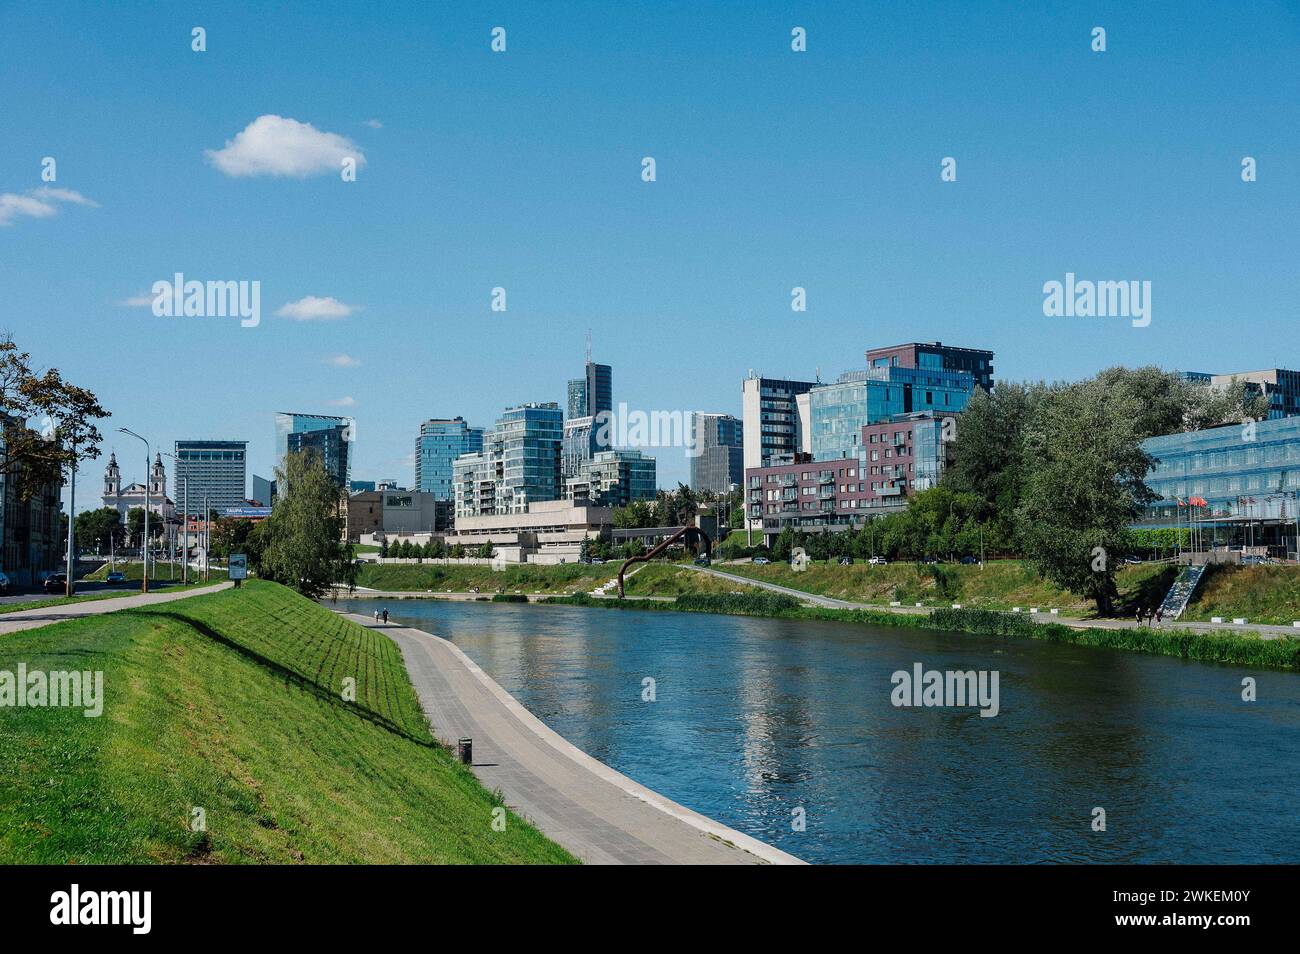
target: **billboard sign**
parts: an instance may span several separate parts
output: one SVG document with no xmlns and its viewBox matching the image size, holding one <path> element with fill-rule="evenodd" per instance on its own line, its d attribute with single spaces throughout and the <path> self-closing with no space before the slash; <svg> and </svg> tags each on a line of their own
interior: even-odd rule
<svg viewBox="0 0 1300 954">
<path fill-rule="evenodd" d="M 247 558 L 246 554 L 240 553 L 230 553 L 228 561 L 228 575 L 230 580 L 242 580 L 247 578 Z"/>
</svg>

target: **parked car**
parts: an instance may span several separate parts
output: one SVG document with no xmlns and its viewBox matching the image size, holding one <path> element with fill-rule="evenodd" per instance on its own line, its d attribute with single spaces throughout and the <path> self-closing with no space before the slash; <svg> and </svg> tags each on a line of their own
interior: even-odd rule
<svg viewBox="0 0 1300 954">
<path fill-rule="evenodd" d="M 973 565 L 979 562 L 976 557 L 970 556 L 963 556 L 960 562 L 964 565 Z"/>
<path fill-rule="evenodd" d="M 12 585 L 7 575 L 0 571 L 0 595 L 5 595 L 11 593 Z"/>
<path fill-rule="evenodd" d="M 591 558 L 590 564 L 595 565 L 603 565 L 606 561 L 602 558 Z"/>
<path fill-rule="evenodd" d="M 44 581 L 43 586 L 44 592 L 48 594 L 58 593 L 62 593 L 66 587 L 67 578 L 65 573 L 60 572 L 50 574 Z"/>
<path fill-rule="evenodd" d="M 853 565 L 854 562 L 852 557 L 845 555 L 847 556 L 841 556 L 838 561 L 838 565 L 845 566 Z"/>
<path fill-rule="evenodd" d="M 702 567 L 707 567 L 711 566 L 711 560 L 709 556 L 698 556 L 693 562 L 695 566 Z"/>
<path fill-rule="evenodd" d="M 1130 556 L 1125 558 L 1123 562 L 1130 565 L 1140 565 L 1143 561 L 1138 558 Z"/>
<path fill-rule="evenodd" d="M 751 561 L 754 565 L 767 565 L 771 562 L 768 558 L 761 556 L 754 556 Z"/>
<path fill-rule="evenodd" d="M 106 582 L 111 583 L 121 583 L 126 581 L 125 574 L 120 571 L 115 571 L 108 574 L 106 578 Z"/>
<path fill-rule="evenodd" d="M 868 560 L 869 565 L 888 565 L 889 562 L 887 558 L 883 556 L 873 556 Z"/>
</svg>

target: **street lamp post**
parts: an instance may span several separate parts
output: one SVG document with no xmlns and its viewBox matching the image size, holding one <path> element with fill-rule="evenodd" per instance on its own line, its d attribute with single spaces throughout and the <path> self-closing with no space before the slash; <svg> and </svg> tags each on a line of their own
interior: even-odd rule
<svg viewBox="0 0 1300 954">
<path fill-rule="evenodd" d="M 73 450 L 72 461 L 70 467 L 70 481 L 67 542 L 67 569 L 65 583 L 65 597 L 71 597 L 74 592 L 74 535 L 75 513 L 75 485 L 77 466 L 76 445 L 74 441 L 71 446 Z"/>
<path fill-rule="evenodd" d="M 173 454 L 164 452 L 164 455 L 172 459 L 176 468 L 175 473 L 183 482 L 183 495 L 181 528 L 182 538 L 182 584 L 186 586 L 188 578 L 188 474 L 183 475 L 179 474 L 180 467 L 178 458 Z"/>
<path fill-rule="evenodd" d="M 119 432 L 126 434 L 142 441 L 146 446 L 145 491 L 144 526 L 142 545 L 142 593 L 148 593 L 148 547 L 149 525 L 149 502 L 150 451 L 149 442 L 144 437 L 126 428 L 118 428 Z"/>
</svg>

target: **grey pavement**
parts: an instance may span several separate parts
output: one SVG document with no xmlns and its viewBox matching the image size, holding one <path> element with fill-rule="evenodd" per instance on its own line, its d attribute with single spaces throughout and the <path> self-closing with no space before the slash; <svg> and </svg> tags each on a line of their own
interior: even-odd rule
<svg viewBox="0 0 1300 954">
<path fill-rule="evenodd" d="M 449 746 L 465 736 L 473 740 L 473 771 L 488 789 L 501 791 L 507 805 L 584 862 L 602 864 L 719 864 L 800 863 L 798 859 L 666 799 L 578 750 L 542 723 L 502 689 L 452 643 L 416 629 L 375 623 L 370 617 L 347 613 L 349 618 L 368 628 L 380 629 L 397 643 L 434 734 Z"/>
<path fill-rule="evenodd" d="M 47 607 L 17 611 L 0 615 L 0 635 L 39 627 L 69 620 L 143 606 L 149 606 L 219 591 L 234 585 L 228 581 L 209 586 L 184 590 L 142 594 L 138 593 L 122 597 L 68 602 Z"/>
</svg>

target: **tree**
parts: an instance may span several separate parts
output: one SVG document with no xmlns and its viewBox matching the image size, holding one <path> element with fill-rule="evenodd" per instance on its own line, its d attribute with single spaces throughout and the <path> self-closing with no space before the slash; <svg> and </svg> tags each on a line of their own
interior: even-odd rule
<svg viewBox="0 0 1300 954">
<path fill-rule="evenodd" d="M 1035 463 L 1026 476 L 1017 521 L 1026 556 L 1040 572 L 1065 589 L 1095 600 L 1100 615 L 1112 615 L 1118 590 L 1114 580 L 1117 557 L 1124 551 L 1128 526 L 1154 496 L 1143 481 L 1153 461 L 1139 446 L 1143 435 L 1142 411 L 1136 396 L 1122 388 L 1115 390 L 1096 379 L 1056 390 L 1039 405 L 1026 431 L 1026 457 Z"/>
<path fill-rule="evenodd" d="M 93 547 L 102 552 L 122 544 L 124 537 L 124 532 L 119 511 L 112 507 L 104 507 L 94 510 L 85 511 L 76 516 L 75 535 L 80 546 L 87 548 Z"/>
<path fill-rule="evenodd" d="M 253 521 L 245 518 L 221 518 L 214 523 L 211 535 L 211 555 L 220 558 L 228 558 L 230 553 L 247 553 L 247 544 L 255 525 Z"/>
<path fill-rule="evenodd" d="M 269 520 L 268 538 L 262 561 L 263 575 L 296 589 L 305 596 L 315 599 L 336 583 L 346 583 L 350 591 L 354 587 L 356 570 L 352 557 L 352 547 L 341 539 L 343 522 L 340 515 L 338 489 L 316 454 L 290 453 L 285 459 L 283 468 L 276 468 L 278 494 Z"/>
<path fill-rule="evenodd" d="M 126 529 L 128 537 L 132 542 L 138 540 L 143 537 L 145 509 L 141 507 L 133 507 L 128 510 Z M 155 541 L 162 535 L 163 529 L 161 521 L 155 516 L 149 522 L 149 532 L 151 541 Z"/>
<path fill-rule="evenodd" d="M 95 422 L 110 416 L 93 393 L 63 380 L 58 370 L 32 371 L 30 354 L 19 350 L 9 334 L 0 336 L 0 428 L 3 432 L 3 452 L 0 456 L 0 476 L 16 482 L 19 498 L 27 499 L 41 488 L 57 481 L 81 460 L 97 457 L 102 437 Z"/>
<path fill-rule="evenodd" d="M 476 548 L 475 556 L 481 559 L 490 559 L 494 557 L 494 550 L 491 543 L 483 543 Z"/>
</svg>

